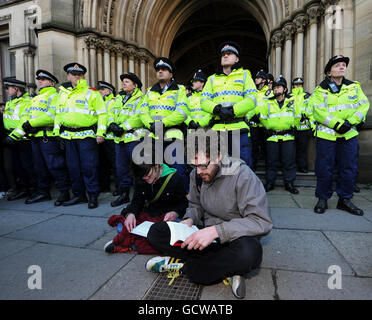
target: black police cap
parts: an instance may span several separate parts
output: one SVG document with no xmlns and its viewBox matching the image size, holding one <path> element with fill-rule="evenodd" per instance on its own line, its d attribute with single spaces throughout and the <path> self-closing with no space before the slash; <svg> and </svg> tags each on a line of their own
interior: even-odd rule
<svg viewBox="0 0 372 320">
<path fill-rule="evenodd" d="M 3 84 L 5 87 L 10 86 L 26 89 L 27 85 L 27 83 L 23 81 L 21 81 L 11 77 L 8 77 L 3 79 Z"/>
<path fill-rule="evenodd" d="M 138 88 L 141 89 L 142 87 L 142 83 L 138 77 L 137 76 L 137 75 L 131 72 L 126 72 L 128 73 L 125 73 L 119 76 L 122 82 L 125 78 L 129 79 L 138 85 Z"/>
<path fill-rule="evenodd" d="M 107 82 L 103 81 L 98 81 L 98 85 L 97 88 L 98 90 L 102 88 L 106 88 L 112 91 L 112 92 L 116 92 L 116 91 L 115 87 L 111 84 Z"/>
<path fill-rule="evenodd" d="M 258 78 L 267 79 L 267 74 L 263 71 L 265 70 L 260 69 L 262 70 L 258 71 L 255 77 L 256 80 Z"/>
<path fill-rule="evenodd" d="M 267 79 L 270 80 L 274 82 L 274 77 L 271 73 L 267 73 L 269 74 L 266 74 Z"/>
<path fill-rule="evenodd" d="M 275 82 L 273 84 L 273 88 L 279 86 L 284 86 L 282 87 L 287 88 L 287 82 L 285 78 L 281 75 L 275 80 Z"/>
<path fill-rule="evenodd" d="M 164 68 L 168 69 L 171 73 L 174 73 L 175 69 L 175 67 L 173 63 L 170 59 L 163 57 L 158 57 L 154 62 L 154 66 L 155 70 L 158 70 L 160 68 Z"/>
<path fill-rule="evenodd" d="M 193 80 L 198 80 L 204 82 L 208 81 L 207 80 L 207 76 L 200 68 L 194 75 L 192 80 L 195 81 Z"/>
<path fill-rule="evenodd" d="M 220 54 L 222 54 L 226 52 L 231 52 L 238 56 L 239 57 L 241 49 L 239 45 L 236 42 L 232 41 L 226 41 L 219 45 L 219 50 Z"/>
<path fill-rule="evenodd" d="M 345 62 L 347 67 L 349 65 L 350 59 L 341 55 L 336 55 L 338 56 L 335 56 L 330 59 L 325 67 L 324 72 L 326 74 L 330 71 L 333 65 L 339 62 Z"/>
<path fill-rule="evenodd" d="M 67 73 L 78 74 L 82 74 L 84 75 L 87 71 L 86 67 L 78 63 L 74 62 L 72 63 L 66 64 L 63 69 Z"/>
<path fill-rule="evenodd" d="M 40 69 L 36 71 L 36 78 L 37 80 L 42 79 L 47 79 L 57 84 L 58 83 L 59 83 L 58 79 L 52 74 L 49 72 L 45 70 Z"/>
<path fill-rule="evenodd" d="M 293 85 L 299 84 L 303 85 L 304 83 L 303 79 L 300 77 L 296 77 L 298 78 L 293 79 L 292 84 Z"/>
</svg>

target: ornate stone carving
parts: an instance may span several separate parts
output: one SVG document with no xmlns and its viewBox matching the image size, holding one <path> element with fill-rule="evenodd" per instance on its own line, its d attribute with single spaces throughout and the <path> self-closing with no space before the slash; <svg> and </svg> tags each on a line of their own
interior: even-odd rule
<svg viewBox="0 0 372 320">
<path fill-rule="evenodd" d="M 318 18 L 324 13 L 324 8 L 319 4 L 312 4 L 314 5 L 309 6 L 307 10 L 308 18 L 309 16 L 309 21 L 310 25 L 315 24 L 318 22 Z"/>
<path fill-rule="evenodd" d="M 282 31 L 278 31 L 274 33 L 271 39 L 272 44 L 273 42 L 274 48 L 281 47 L 282 45 L 282 44 L 284 37 Z"/>
<path fill-rule="evenodd" d="M 145 63 L 149 62 L 150 58 L 147 53 L 146 51 L 142 50 L 141 49 L 138 53 L 138 57 L 141 62 L 145 62 Z"/>
<path fill-rule="evenodd" d="M 307 15 L 305 14 L 300 14 L 296 16 L 293 21 L 295 26 L 296 32 L 297 33 L 303 33 L 305 29 L 305 28 L 308 24 L 309 23 L 309 19 Z"/>
<path fill-rule="evenodd" d="M 88 50 L 89 49 L 94 48 L 95 50 L 98 46 L 98 39 L 92 36 L 89 36 L 84 39 L 84 40 L 87 45 Z"/>
<path fill-rule="evenodd" d="M 289 22 L 285 24 L 282 30 L 282 33 L 284 37 L 285 41 L 290 40 L 292 40 L 293 35 L 295 32 L 296 31 L 295 26 L 293 22 Z"/>
</svg>

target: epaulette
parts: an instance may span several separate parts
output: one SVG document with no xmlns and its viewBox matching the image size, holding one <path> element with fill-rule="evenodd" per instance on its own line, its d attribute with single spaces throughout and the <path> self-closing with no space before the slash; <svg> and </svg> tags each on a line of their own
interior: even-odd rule
<svg viewBox="0 0 372 320">
<path fill-rule="evenodd" d="M 288 106 L 292 106 L 294 104 L 294 100 L 290 100 L 287 105 Z"/>
<path fill-rule="evenodd" d="M 271 93 L 271 89 L 269 89 L 265 92 L 265 96 L 269 96 Z"/>
<path fill-rule="evenodd" d="M 89 89 L 92 89 L 93 91 L 97 91 L 99 90 L 93 87 L 89 87 Z"/>
</svg>

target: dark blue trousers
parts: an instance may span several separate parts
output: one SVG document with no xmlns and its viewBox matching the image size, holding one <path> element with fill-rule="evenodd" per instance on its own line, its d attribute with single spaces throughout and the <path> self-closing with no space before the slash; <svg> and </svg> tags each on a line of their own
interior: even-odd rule
<svg viewBox="0 0 372 320">
<path fill-rule="evenodd" d="M 74 195 L 80 197 L 85 195 L 85 189 L 89 196 L 94 196 L 98 197 L 100 191 L 98 169 L 99 160 L 98 147 L 96 140 L 91 138 L 66 140 L 66 159 L 69 173 L 72 185 L 72 191 Z"/>
<path fill-rule="evenodd" d="M 48 193 L 50 188 L 51 178 L 54 179 L 56 187 L 59 191 L 66 191 L 70 189 L 70 182 L 64 152 L 60 149 L 58 144 L 53 137 L 45 139 L 41 138 L 33 138 L 32 143 L 32 150 L 34 166 L 35 170 L 38 189 L 41 192 Z"/>
<path fill-rule="evenodd" d="M 296 142 L 296 160 L 297 168 L 300 169 L 308 169 L 308 162 L 307 149 L 309 140 L 311 136 L 312 132 L 311 130 L 304 130 L 302 131 L 297 131 Z"/>
<path fill-rule="evenodd" d="M 317 177 L 316 198 L 327 199 L 331 198 L 333 191 L 332 185 L 333 179 L 333 172 L 336 165 L 338 174 L 336 192 L 340 199 L 351 199 L 353 196 L 354 184 L 358 168 L 358 148 L 357 137 L 347 140 L 343 138 L 333 141 L 317 138 L 316 147 L 316 155 L 315 172 Z"/>
<path fill-rule="evenodd" d="M 28 141 L 18 141 L 11 147 L 12 151 L 13 168 L 15 176 L 19 181 L 19 185 L 21 189 L 31 189 L 36 187 L 36 182 L 33 163 L 31 141 L 27 140 Z"/>
<path fill-rule="evenodd" d="M 248 131 L 246 130 L 240 130 L 240 134 L 236 134 L 236 130 L 230 130 L 232 131 L 228 131 L 228 155 L 230 156 L 234 156 L 234 152 L 232 151 L 239 147 L 240 153 L 240 159 L 246 162 L 246 163 L 251 169 L 253 163 L 252 156 L 252 144 L 251 139 L 248 135 Z"/>
<path fill-rule="evenodd" d="M 124 192 L 130 189 L 133 184 L 133 180 L 130 174 L 130 169 L 132 161 L 132 156 L 133 150 L 141 141 L 133 141 L 126 143 L 122 142 L 118 144 L 115 144 L 116 160 L 116 167 L 119 186 L 120 192 Z"/>
</svg>

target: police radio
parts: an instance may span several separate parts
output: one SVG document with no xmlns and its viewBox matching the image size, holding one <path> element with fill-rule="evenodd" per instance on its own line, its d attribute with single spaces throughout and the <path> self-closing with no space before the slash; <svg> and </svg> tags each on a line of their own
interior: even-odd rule
<svg viewBox="0 0 372 320">
<path fill-rule="evenodd" d="M 328 85 L 332 93 L 339 93 L 340 91 L 340 90 L 335 82 L 330 80 L 330 78 L 328 84 Z"/>
</svg>

